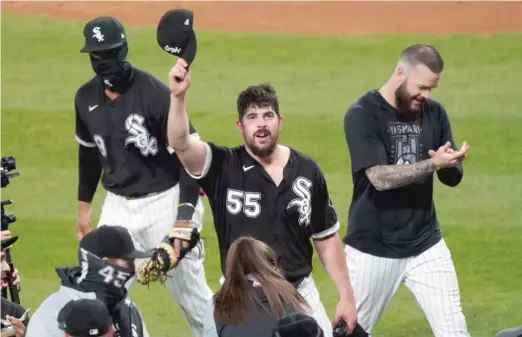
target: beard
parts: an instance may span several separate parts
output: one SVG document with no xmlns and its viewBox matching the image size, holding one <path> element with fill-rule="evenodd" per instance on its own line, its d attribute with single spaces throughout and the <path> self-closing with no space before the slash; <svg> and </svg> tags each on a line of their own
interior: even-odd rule
<svg viewBox="0 0 522 337">
<path fill-rule="evenodd" d="M 245 138 L 245 142 L 248 147 L 254 155 L 261 158 L 270 156 L 274 151 L 277 145 L 278 139 L 278 135 L 273 135 L 267 128 L 262 130 L 258 131 L 249 139 Z M 268 140 L 268 143 L 263 144 L 261 147 L 256 144 L 256 136 L 260 135 L 265 136 L 264 140 Z"/>
<path fill-rule="evenodd" d="M 395 94 L 397 109 L 402 112 L 408 115 L 417 114 L 420 110 L 424 102 L 424 98 L 419 95 L 415 96 L 408 92 L 407 87 L 407 82 L 405 81 L 396 89 Z M 418 100 L 422 100 L 422 102 L 418 108 L 412 108 L 412 104 L 414 100 Z"/>
</svg>

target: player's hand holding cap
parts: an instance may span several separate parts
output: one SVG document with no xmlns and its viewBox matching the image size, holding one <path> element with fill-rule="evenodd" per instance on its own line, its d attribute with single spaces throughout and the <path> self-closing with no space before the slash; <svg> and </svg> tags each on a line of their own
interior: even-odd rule
<svg viewBox="0 0 522 337">
<path fill-rule="evenodd" d="M 192 11 L 185 9 L 174 9 L 166 12 L 161 18 L 158 24 L 157 31 L 157 41 L 162 50 L 172 55 L 182 58 L 186 62 L 188 66 L 194 61 L 197 50 L 197 42 L 195 33 L 193 29 L 193 15 Z"/>
</svg>

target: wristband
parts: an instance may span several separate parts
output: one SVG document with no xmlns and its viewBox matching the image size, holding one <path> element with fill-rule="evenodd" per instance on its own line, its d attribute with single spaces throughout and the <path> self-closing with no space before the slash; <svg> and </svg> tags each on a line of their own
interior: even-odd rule
<svg viewBox="0 0 522 337">
<path fill-rule="evenodd" d="M 195 206 L 190 203 L 180 203 L 178 207 L 177 221 L 191 221 L 193 214 L 195 210 Z"/>
</svg>

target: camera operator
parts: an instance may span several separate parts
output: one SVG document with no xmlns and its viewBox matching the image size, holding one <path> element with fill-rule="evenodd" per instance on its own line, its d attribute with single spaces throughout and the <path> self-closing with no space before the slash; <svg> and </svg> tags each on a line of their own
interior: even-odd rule
<svg viewBox="0 0 522 337">
<path fill-rule="evenodd" d="M 3 297 L 1 299 L 2 331 L 2 337 L 6 336 L 13 337 L 23 337 L 25 333 L 25 329 L 29 322 L 29 315 L 27 315 L 25 308 L 18 304 L 10 301 Z M 1 242 L 1 274 L 2 280 L 5 279 L 10 272 L 10 267 L 6 259 L 6 252 L 17 240 L 19 236 L 6 236 L 2 235 Z M 8 333 L 9 330 L 12 333 Z"/>
<path fill-rule="evenodd" d="M 3 273 L 2 272 L 1 283 L 2 288 L 6 288 L 10 285 L 9 284 L 13 285 L 17 285 L 20 284 L 20 276 L 18 275 L 18 271 L 15 267 L 14 269 L 9 272 L 11 273 L 5 273 L 5 277 Z M 11 234 L 9 230 L 4 230 L 0 232 L 0 237 L 3 239 L 11 236 Z"/>
<path fill-rule="evenodd" d="M 20 303 L 19 293 L 19 289 L 17 286 L 20 282 L 18 272 L 14 266 L 8 251 L 6 251 L 6 264 L 9 268 L 9 272 L 2 273 L 1 283 L 2 287 L 2 297 L 6 298 L 9 291 L 11 302 Z M 6 156 L 1 158 L 0 166 L 1 180 L 1 187 L 2 189 L 8 186 L 10 182 L 10 178 L 16 177 L 20 175 L 20 173 L 11 171 L 16 170 L 16 159 L 12 156 Z M 16 222 L 16 217 L 11 214 L 6 214 L 4 207 L 11 204 L 11 200 L 1 200 L 1 239 L 12 237 L 9 228 L 9 224 Z"/>
</svg>

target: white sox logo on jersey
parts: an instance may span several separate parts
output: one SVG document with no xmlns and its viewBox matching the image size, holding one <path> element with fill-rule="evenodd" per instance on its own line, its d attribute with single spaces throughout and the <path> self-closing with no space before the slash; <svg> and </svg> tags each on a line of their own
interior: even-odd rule
<svg viewBox="0 0 522 337">
<path fill-rule="evenodd" d="M 126 130 L 132 135 L 127 137 L 125 141 L 125 146 L 133 142 L 137 148 L 140 149 L 142 155 L 146 157 L 150 154 L 156 155 L 158 151 L 157 142 L 156 138 L 150 136 L 149 132 L 143 125 L 145 118 L 137 114 L 132 114 L 126 119 L 125 126 Z"/>
<path fill-rule="evenodd" d="M 297 209 L 300 215 L 298 220 L 300 225 L 304 226 L 308 226 L 310 224 L 311 220 L 312 205 L 311 204 L 311 192 L 312 182 L 304 177 L 298 177 L 294 182 L 292 186 L 292 190 L 299 197 L 294 199 L 288 204 L 287 209 L 289 209 L 294 206 L 298 207 Z"/>
</svg>

